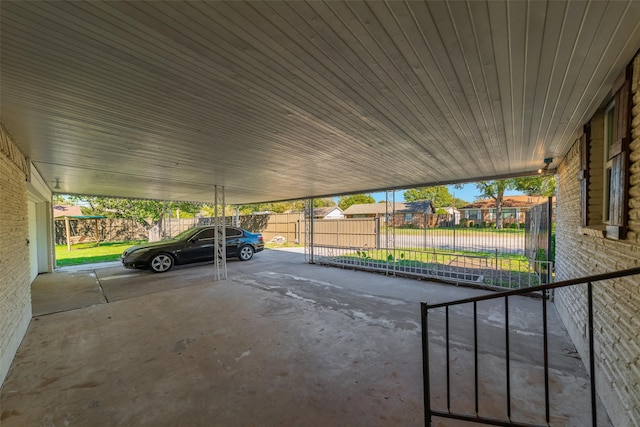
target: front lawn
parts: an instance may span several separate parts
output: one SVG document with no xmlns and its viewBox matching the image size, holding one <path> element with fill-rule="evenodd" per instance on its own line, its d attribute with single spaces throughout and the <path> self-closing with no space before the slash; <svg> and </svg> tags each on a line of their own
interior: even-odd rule
<svg viewBox="0 0 640 427">
<path fill-rule="evenodd" d="M 59 267 L 92 263 L 113 261 L 117 261 L 124 250 L 129 247 L 145 241 L 126 241 L 124 242 L 103 242 L 99 244 L 93 243 L 84 243 L 72 245 L 70 252 L 67 248 L 67 245 L 56 245 L 55 249 L 56 259 L 56 265 Z"/>
</svg>

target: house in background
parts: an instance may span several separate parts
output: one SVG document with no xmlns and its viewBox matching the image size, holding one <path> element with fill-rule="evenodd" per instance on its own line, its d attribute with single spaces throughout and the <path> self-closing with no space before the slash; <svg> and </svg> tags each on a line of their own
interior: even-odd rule
<svg viewBox="0 0 640 427">
<path fill-rule="evenodd" d="M 345 218 L 380 218 L 384 221 L 395 227 L 403 227 L 410 226 L 416 228 L 422 228 L 435 226 L 436 219 L 434 215 L 436 210 L 431 201 L 424 201 L 388 203 L 361 204 L 355 204 L 343 211 Z"/>
<path fill-rule="evenodd" d="M 341 219 L 345 217 L 343 213 L 342 209 L 336 206 L 331 207 L 320 207 L 316 208 L 314 207 L 313 211 L 313 215 L 314 219 Z"/>
<path fill-rule="evenodd" d="M 546 202 L 549 198 L 540 196 L 530 196 L 525 195 L 521 196 L 507 196 L 503 198 L 502 216 L 504 225 L 517 224 L 521 224 L 525 222 L 526 212 L 532 207 Z M 471 226 L 484 223 L 486 225 L 495 224 L 497 211 L 495 199 L 482 199 L 458 209 L 461 213 L 460 220 L 466 220 L 467 225 Z"/>
<path fill-rule="evenodd" d="M 459 224 L 461 217 L 461 211 L 454 207 L 448 206 L 450 207 L 441 207 L 436 209 L 436 212 L 438 215 L 437 225 L 450 227 Z"/>
</svg>

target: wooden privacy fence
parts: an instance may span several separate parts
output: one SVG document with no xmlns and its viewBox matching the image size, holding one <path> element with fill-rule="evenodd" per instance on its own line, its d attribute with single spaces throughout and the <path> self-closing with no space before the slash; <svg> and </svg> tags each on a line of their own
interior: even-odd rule
<svg viewBox="0 0 640 427">
<path fill-rule="evenodd" d="M 379 246 L 379 233 L 378 220 L 374 218 L 362 218 L 358 219 L 314 219 L 314 245 L 323 246 L 340 247 L 375 248 Z M 302 244 L 307 241 L 305 233 L 305 219 L 303 213 L 293 213 L 289 214 L 271 214 L 249 215 L 239 217 L 239 226 L 254 232 L 261 232 L 266 242 L 278 237 L 284 237 L 285 241 Z"/>
<path fill-rule="evenodd" d="M 357 248 L 375 248 L 379 247 L 379 243 L 378 239 L 379 235 L 379 221 L 375 218 L 360 218 L 358 219 L 326 219 L 314 221 L 314 237 L 313 242 L 314 246 L 344 247 Z"/>
<path fill-rule="evenodd" d="M 321 246 L 362 248 L 379 248 L 379 221 L 374 218 L 361 218 L 357 219 L 314 219 L 314 244 Z M 212 224 L 212 218 L 199 218 L 165 219 L 149 230 L 134 220 L 111 218 L 97 219 L 98 240 L 102 242 L 134 240 L 159 240 L 164 237 L 172 237 L 194 226 Z M 304 244 L 305 240 L 305 218 L 303 213 L 290 213 L 288 214 L 267 214 L 243 215 L 238 218 L 239 226 L 253 232 L 261 232 L 266 242 L 281 236 L 286 242 Z M 71 243 L 81 241 L 85 237 L 90 237 L 95 240 L 96 232 L 96 220 L 86 221 L 71 221 Z M 56 244 L 66 244 L 64 221 L 56 221 Z M 226 223 L 231 224 L 235 217 L 226 217 Z"/>
<path fill-rule="evenodd" d="M 286 242 L 297 243 L 304 243 L 304 215 L 301 213 L 286 213 L 284 214 L 268 214 L 244 215 L 239 217 L 239 226 L 253 232 L 259 232 L 263 234 L 263 237 L 266 243 L 277 237 L 284 237 Z"/>
</svg>

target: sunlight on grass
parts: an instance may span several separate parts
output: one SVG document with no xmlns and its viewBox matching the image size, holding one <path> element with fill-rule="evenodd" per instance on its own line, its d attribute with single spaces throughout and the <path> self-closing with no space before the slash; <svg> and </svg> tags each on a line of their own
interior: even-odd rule
<svg viewBox="0 0 640 427">
<path fill-rule="evenodd" d="M 457 251 L 440 252 L 433 249 L 425 250 L 415 248 L 411 249 L 402 249 L 390 250 L 380 249 L 356 251 L 357 253 L 341 255 L 346 259 L 353 258 L 362 260 L 406 266 L 423 267 L 437 265 L 448 265 L 459 257 L 469 257 L 473 259 L 484 261 L 484 268 L 491 268 L 508 271 L 519 272 L 528 272 L 529 268 L 529 264 L 527 258 L 522 255 L 509 254 L 496 258 L 494 254 L 489 252 Z"/>
<path fill-rule="evenodd" d="M 55 249 L 56 257 L 56 264 L 58 267 L 91 263 L 114 261 L 119 260 L 120 256 L 125 249 L 134 245 L 145 242 L 143 241 L 129 241 L 125 242 L 104 242 L 99 244 L 93 243 L 84 243 L 72 245 L 70 252 L 67 248 L 67 245 L 56 245 Z"/>
</svg>

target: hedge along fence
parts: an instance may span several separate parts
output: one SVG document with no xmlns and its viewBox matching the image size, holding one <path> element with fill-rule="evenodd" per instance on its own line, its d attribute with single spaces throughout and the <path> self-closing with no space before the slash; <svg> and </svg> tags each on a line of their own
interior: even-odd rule
<svg viewBox="0 0 640 427">
<path fill-rule="evenodd" d="M 89 219 L 69 219 L 71 243 L 96 241 L 107 242 L 135 240 L 159 240 L 165 237 L 172 237 L 194 226 L 207 225 L 213 224 L 213 218 L 197 218 L 166 219 L 148 230 L 136 220 L 115 218 Z M 300 212 L 290 214 L 270 214 L 244 215 L 239 217 L 239 226 L 253 232 L 261 232 L 266 242 L 277 236 L 282 236 L 289 242 L 303 242 L 304 226 L 304 216 Z M 66 244 L 65 223 L 64 219 L 56 219 L 55 224 L 55 244 Z M 225 222 L 230 225 L 233 223 L 234 217 L 227 216 Z M 98 232 L 96 237 L 96 223 Z"/>
<path fill-rule="evenodd" d="M 71 243 L 77 243 L 80 241 L 110 241 L 148 240 L 148 232 L 145 227 L 134 220 L 114 218 L 103 218 L 101 219 L 69 219 Z M 55 233 L 55 244 L 59 245 L 63 244 L 67 244 L 64 219 L 57 219 L 54 221 Z M 96 239 L 96 223 L 98 232 Z"/>
</svg>

